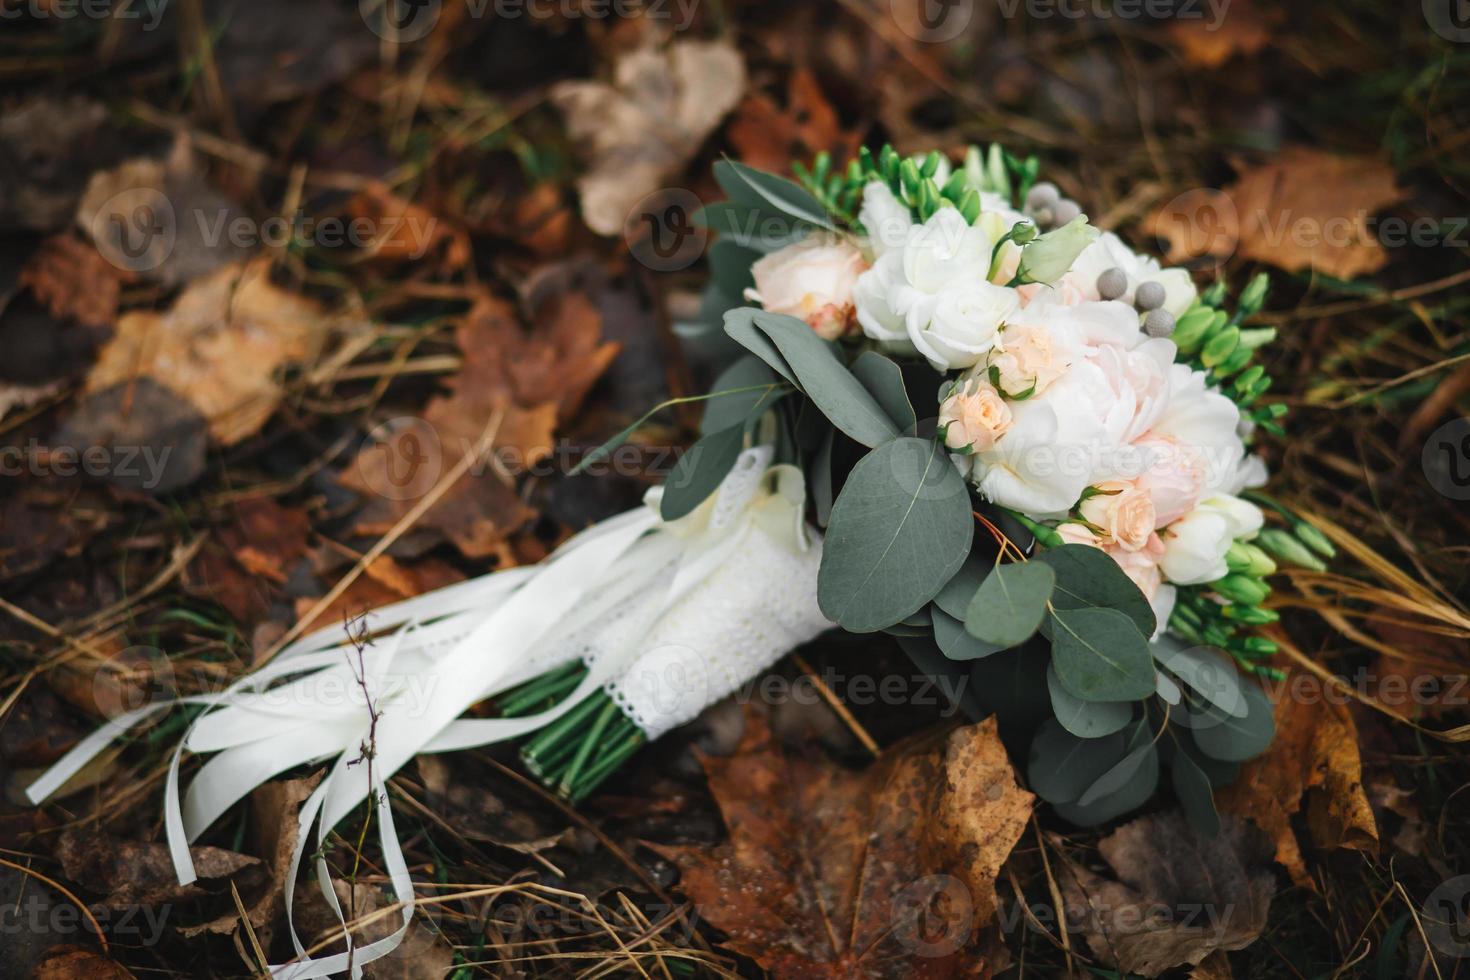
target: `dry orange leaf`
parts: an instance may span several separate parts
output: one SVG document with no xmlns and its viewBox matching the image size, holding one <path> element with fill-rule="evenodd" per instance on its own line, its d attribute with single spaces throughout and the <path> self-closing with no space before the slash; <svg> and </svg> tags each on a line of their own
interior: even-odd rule
<svg viewBox="0 0 1470 980">
<path fill-rule="evenodd" d="M 102 348 L 85 384 L 93 392 L 147 375 L 193 404 L 209 422 L 211 436 L 224 445 L 235 444 L 261 429 L 277 406 L 283 392 L 276 375 L 285 366 L 310 358 L 319 348 L 327 329 L 327 318 L 318 302 L 274 286 L 269 279 L 269 260 L 258 259 L 246 264 L 232 264 L 190 284 L 167 312 L 131 312 L 119 318 L 115 336 Z"/>
<path fill-rule="evenodd" d="M 1167 32 L 1183 59 L 1189 64 L 1204 68 L 1218 68 L 1236 55 L 1250 56 L 1259 52 L 1269 44 L 1282 19 L 1280 9 L 1272 8 L 1264 11 L 1248 0 L 1233 0 L 1225 11 L 1217 15 L 1201 6 L 1196 17 L 1175 17 L 1169 21 Z"/>
<path fill-rule="evenodd" d="M 448 384 L 449 394 L 431 400 L 420 418 L 400 419 L 363 450 L 341 477 L 342 484 L 369 496 L 355 524 L 358 533 L 374 535 L 387 531 L 478 443 L 490 419 L 501 416 L 488 461 L 472 463 L 468 474 L 427 511 L 417 528 L 442 533 L 468 557 L 485 558 L 501 553 L 503 540 L 535 515 L 515 491 L 515 479 L 544 462 L 553 450 L 555 426 L 575 413 L 589 389 L 618 353 L 619 345 L 602 340 L 601 315 L 583 294 L 571 293 L 539 315 L 535 333 L 524 332 L 509 303 L 484 295 L 458 325 L 456 338 L 464 358 L 460 371 Z"/>
<path fill-rule="evenodd" d="M 472 247 L 466 231 L 422 206 L 397 197 L 383 185 L 375 183 L 346 202 L 346 211 L 357 227 L 367 227 L 368 234 L 354 243 L 365 249 L 373 259 L 386 264 L 424 261 L 432 252 L 441 251 L 441 265 L 445 271 L 461 270 L 472 260 Z"/>
<path fill-rule="evenodd" d="M 19 284 L 28 288 L 54 318 L 73 319 L 87 326 L 108 327 L 116 317 L 122 284 L 134 281 L 133 274 L 114 265 L 92 246 L 68 234 L 60 234 L 44 240 L 19 273 Z"/>
<path fill-rule="evenodd" d="M 758 169 L 779 173 L 788 172 L 793 161 L 809 162 L 819 152 L 828 151 L 838 164 L 855 156 L 861 137 L 860 132 L 843 130 L 833 107 L 823 93 L 813 73 L 805 68 L 798 68 L 792 74 L 788 84 L 786 107 L 781 109 L 767 94 L 756 92 L 746 97 L 728 128 L 728 135 L 741 162 Z"/>
<path fill-rule="evenodd" d="M 1387 261 L 1387 253 L 1372 231 L 1372 218 L 1377 211 L 1401 199 L 1392 167 L 1375 157 L 1339 156 L 1308 148 L 1292 148 L 1262 166 L 1242 170 L 1239 179 L 1226 190 L 1234 206 L 1239 226 L 1239 255 L 1295 271 L 1309 268 L 1343 280 L 1379 270 Z"/>
<path fill-rule="evenodd" d="M 1322 849 L 1349 848 L 1375 854 L 1379 843 L 1376 821 L 1363 788 L 1357 730 L 1348 708 L 1323 694 L 1322 687 L 1303 674 L 1293 672 L 1284 684 L 1275 708 L 1276 738 L 1266 753 L 1244 765 L 1236 781 L 1219 792 L 1217 803 L 1221 811 L 1248 818 L 1268 832 L 1276 843 L 1276 860 L 1284 866 L 1297 884 L 1311 886 L 1300 843 L 1291 825 L 1291 817 L 1305 807 L 1312 844 Z"/>
<path fill-rule="evenodd" d="M 993 720 L 893 747 L 867 771 L 857 772 L 785 754 L 762 717 L 750 712 L 743 741 L 731 757 L 703 759 L 710 785 L 730 832 L 730 841 L 713 849 L 689 846 L 657 848 L 682 868 L 682 889 L 698 904 L 700 914 L 731 937 L 724 945 L 755 960 L 776 977 L 939 977 L 987 975 L 990 969 L 977 947 L 996 910 L 995 878 L 1030 820 L 1035 797 L 1018 786 Z"/>
</svg>

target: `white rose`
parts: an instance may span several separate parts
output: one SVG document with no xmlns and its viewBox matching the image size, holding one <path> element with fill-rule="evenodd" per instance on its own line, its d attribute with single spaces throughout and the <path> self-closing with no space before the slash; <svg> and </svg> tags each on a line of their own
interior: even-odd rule
<svg viewBox="0 0 1470 980">
<path fill-rule="evenodd" d="M 1180 585 L 1201 584 L 1214 581 L 1227 574 L 1228 568 L 1225 556 L 1234 539 L 1228 522 L 1223 514 L 1212 508 L 1202 505 L 1166 529 L 1161 535 L 1165 548 L 1160 567 L 1166 579 Z"/>
<path fill-rule="evenodd" d="M 746 290 L 746 298 L 760 303 L 767 310 L 803 320 L 825 339 L 833 340 L 848 332 L 854 321 L 853 288 L 867 266 L 859 249 L 848 241 L 834 237 L 815 234 L 765 256 L 755 262 L 751 269 L 756 287 Z"/>
<path fill-rule="evenodd" d="M 1150 434 L 1170 440 L 1179 452 L 1198 461 L 1204 468 L 1203 498 L 1236 489 L 1245 459 L 1245 447 L 1237 431 L 1240 417 L 1239 409 L 1234 402 L 1209 386 L 1207 376 L 1183 364 L 1174 364 L 1169 367 L 1167 405 L 1152 427 Z"/>
<path fill-rule="evenodd" d="M 908 311 L 906 322 L 910 341 L 938 372 L 971 367 L 995 346 L 1001 325 L 1020 305 L 1014 290 L 982 281 L 954 286 L 934 296 L 920 298 Z"/>
<path fill-rule="evenodd" d="M 880 258 L 891 251 L 901 249 L 908 239 L 914 224 L 910 208 L 896 197 L 885 183 L 873 180 L 864 187 L 858 218 L 868 237 L 869 247 L 875 258 Z"/>
<path fill-rule="evenodd" d="M 952 207 L 942 207 L 912 234 L 903 249 L 903 272 L 906 285 L 919 294 L 934 294 L 949 286 L 959 283 L 985 281 L 989 270 L 993 243 L 984 231 L 967 223 L 958 210 Z"/>
<path fill-rule="evenodd" d="M 904 316 L 892 307 L 890 297 L 902 284 L 902 250 L 887 252 L 857 279 L 853 294 L 858 322 L 866 336 L 889 346 L 909 345 Z"/>
</svg>

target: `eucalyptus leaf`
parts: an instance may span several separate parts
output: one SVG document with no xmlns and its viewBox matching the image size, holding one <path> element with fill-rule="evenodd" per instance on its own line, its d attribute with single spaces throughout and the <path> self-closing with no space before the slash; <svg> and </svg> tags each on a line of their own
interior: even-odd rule
<svg viewBox="0 0 1470 980">
<path fill-rule="evenodd" d="M 732 200 L 750 207 L 768 206 L 778 212 L 827 230 L 835 231 L 821 203 L 800 185 L 786 178 L 755 169 L 730 160 L 723 160 L 716 163 L 713 168 L 716 179 Z"/>
<path fill-rule="evenodd" d="M 1073 696 L 1061 685 L 1054 667 L 1049 666 L 1047 676 L 1048 689 L 1053 710 L 1058 721 L 1068 732 L 1081 738 L 1098 738 L 1125 729 L 1133 717 L 1133 702 L 1094 702 L 1084 701 Z"/>
<path fill-rule="evenodd" d="M 797 384 L 836 427 L 864 446 L 876 448 L 899 434 L 899 428 L 864 386 L 840 360 L 834 346 L 818 337 L 808 325 L 794 317 L 762 311 L 752 316 L 754 327 L 766 335 L 793 373 Z"/>
<path fill-rule="evenodd" d="M 823 613 L 851 632 L 870 632 L 897 623 L 926 605 L 955 573 L 969 554 L 973 533 L 968 490 L 941 445 L 913 437 L 899 437 L 870 452 L 855 465 L 832 509 L 818 579 L 818 598 Z"/>
<path fill-rule="evenodd" d="M 1080 807 L 1086 808 L 1126 787 L 1146 764 L 1150 764 L 1157 770 L 1157 749 L 1151 741 L 1140 746 L 1131 749 L 1125 757 L 1099 777 L 1077 800 L 1076 804 Z"/>
<path fill-rule="evenodd" d="M 701 424 L 701 434 L 706 436 L 744 422 L 760 407 L 769 405 L 776 395 L 775 388 L 780 383 L 774 372 L 755 355 L 747 355 L 735 361 L 718 376 L 712 386 Z"/>
<path fill-rule="evenodd" d="M 793 218 L 767 206 L 752 206 L 735 201 L 723 201 L 706 205 L 694 214 L 694 221 L 718 233 L 721 237 L 716 244 L 726 243 L 754 253 L 756 258 L 801 240 L 811 233 L 813 227 L 810 223 Z"/>
<path fill-rule="evenodd" d="M 743 420 L 737 424 L 699 439 L 681 456 L 671 471 L 664 485 L 660 513 L 665 520 L 676 520 L 690 513 L 708 498 L 730 472 L 744 447 L 745 425 Z"/>
<path fill-rule="evenodd" d="M 834 499 L 832 475 L 835 430 L 829 428 L 809 467 L 810 483 L 817 526 L 824 528 L 828 526 Z"/>
<path fill-rule="evenodd" d="M 1099 774 L 1107 771 L 1123 759 L 1127 752 L 1127 740 L 1122 731 L 1091 739 L 1081 738 L 1066 731 L 1057 719 L 1051 718 L 1042 724 L 1030 747 L 1027 773 L 1030 788 L 1050 804 L 1073 803 L 1095 782 Z"/>
<path fill-rule="evenodd" d="M 1147 698 L 1156 691 L 1156 670 L 1147 642 L 1129 617 L 1114 609 L 1056 609 L 1051 616 L 1053 653 L 1052 663 L 1062 685 L 1074 696 L 1086 701 L 1132 701 Z"/>
<path fill-rule="evenodd" d="M 1051 567 L 1040 562 L 1026 561 L 998 565 L 984 580 L 967 608 L 965 617 L 966 629 L 977 638 L 1004 648 L 1019 645 L 1036 632 L 1045 614 L 1057 579 Z"/>
<path fill-rule="evenodd" d="M 1115 561 L 1101 549 L 1079 544 L 1065 544 L 1043 550 L 1038 557 L 1055 570 L 1057 582 L 1056 592 L 1052 600 L 1053 607 L 1059 610 L 1095 608 L 1117 610 L 1127 615 L 1144 637 L 1151 637 L 1157 628 L 1156 619 L 1149 601 Z"/>
<path fill-rule="evenodd" d="M 1156 695 L 1170 705 L 1175 706 L 1179 705 L 1182 699 L 1182 692 L 1178 685 L 1161 670 L 1156 676 Z"/>
<path fill-rule="evenodd" d="M 874 351 L 865 351 L 853 362 L 851 369 L 852 373 L 883 409 L 901 432 L 913 434 L 917 429 L 917 417 L 904 383 L 902 369 L 894 361 Z"/>
<path fill-rule="evenodd" d="M 1171 774 L 1175 793 L 1188 820 L 1198 831 L 1211 837 L 1218 835 L 1221 828 L 1221 821 L 1214 801 L 1211 780 L 1186 750 L 1175 750 L 1171 764 Z"/>
<path fill-rule="evenodd" d="M 1198 694 L 1226 714 L 1241 719 L 1247 714 L 1247 704 L 1238 675 L 1232 663 L 1225 654 L 1204 648 L 1189 647 L 1173 637 L 1165 635 L 1150 645 L 1155 659 Z"/>
<path fill-rule="evenodd" d="M 1241 719 L 1226 714 L 1212 705 L 1208 705 L 1201 711 L 1188 713 L 1188 723 L 1194 742 L 1203 753 L 1213 759 L 1229 762 L 1245 762 L 1266 750 L 1275 734 L 1274 707 L 1264 692 L 1255 684 L 1242 684 L 1241 689 L 1247 703 L 1247 715 Z"/>
<path fill-rule="evenodd" d="M 984 641 L 972 635 L 965 629 L 963 621 L 947 614 L 936 605 L 932 607 L 933 629 L 936 641 L 948 658 L 959 661 L 975 660 L 990 656 L 1007 648 Z"/>
<path fill-rule="evenodd" d="M 720 239 L 710 246 L 708 258 L 712 279 L 726 296 L 743 296 L 745 289 L 754 285 L 751 267 L 761 256 L 759 252 L 727 239 Z"/>
<path fill-rule="evenodd" d="M 945 585 L 935 597 L 934 602 L 943 611 L 953 618 L 963 622 L 970 603 L 985 578 L 994 567 L 994 563 L 971 554 L 956 573 Z"/>
<path fill-rule="evenodd" d="M 982 720 L 989 714 L 973 695 L 970 668 L 947 658 L 930 637 L 898 637 L 896 642 L 929 682 L 941 692 L 946 701 L 955 706 L 972 722 Z"/>
<path fill-rule="evenodd" d="M 798 385 L 796 375 L 779 350 L 763 330 L 756 328 L 755 317 L 764 311 L 751 307 L 740 307 L 726 311 L 723 318 L 725 332 L 737 343 L 756 356 L 792 384 Z"/>
<path fill-rule="evenodd" d="M 1057 805 L 1056 812 L 1063 818 L 1081 826 L 1091 826 L 1108 821 L 1143 804 L 1156 791 L 1159 775 L 1159 757 L 1154 749 L 1152 732 L 1146 720 L 1141 719 L 1127 733 L 1123 757 L 1093 782 L 1084 794 L 1088 799 L 1088 803 L 1072 802 Z M 1104 781 L 1103 792 L 1094 792 L 1094 786 Z"/>
</svg>

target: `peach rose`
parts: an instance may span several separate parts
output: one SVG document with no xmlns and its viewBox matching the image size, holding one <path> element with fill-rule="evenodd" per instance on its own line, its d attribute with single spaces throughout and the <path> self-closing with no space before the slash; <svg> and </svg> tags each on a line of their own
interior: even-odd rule
<svg viewBox="0 0 1470 980">
<path fill-rule="evenodd" d="M 1137 552 L 1144 548 L 1156 529 L 1154 505 L 1149 495 L 1132 484 L 1119 481 L 1108 481 L 1096 486 L 1098 492 L 1082 502 L 1079 508 L 1084 519 L 1104 532 L 1104 546 L 1114 545 L 1125 552 Z"/>
<path fill-rule="evenodd" d="M 1068 365 L 1068 360 L 1059 349 L 1051 333 L 1044 326 L 1012 325 L 1002 331 L 1000 343 L 989 357 L 988 366 L 996 368 L 1001 389 L 1013 396 L 1019 396 L 1034 387 L 1037 394 L 1064 374 Z"/>
<path fill-rule="evenodd" d="M 1149 600 L 1153 601 L 1164 581 L 1159 564 L 1165 551 L 1165 546 L 1157 533 L 1151 533 L 1141 548 L 1134 550 L 1125 550 L 1115 546 L 1104 548 Z"/>
<path fill-rule="evenodd" d="M 805 239 L 762 257 L 751 266 L 756 288 L 746 290 L 746 298 L 758 302 L 767 310 L 802 319 L 824 339 L 834 340 L 850 332 L 856 327 L 853 287 L 868 266 L 860 250 L 853 244 L 835 237 L 812 235 Z"/>
<path fill-rule="evenodd" d="M 1157 526 L 1168 526 L 1193 511 L 1202 497 L 1206 480 L 1206 466 L 1199 454 L 1187 452 L 1166 436 L 1148 435 L 1133 444 L 1141 452 L 1142 464 L 1134 483 L 1152 498 Z"/>
<path fill-rule="evenodd" d="M 973 379 L 958 386 L 940 406 L 939 425 L 945 428 L 946 446 L 955 451 L 988 452 L 1012 425 L 1012 411 L 997 391 L 987 383 Z"/>
</svg>

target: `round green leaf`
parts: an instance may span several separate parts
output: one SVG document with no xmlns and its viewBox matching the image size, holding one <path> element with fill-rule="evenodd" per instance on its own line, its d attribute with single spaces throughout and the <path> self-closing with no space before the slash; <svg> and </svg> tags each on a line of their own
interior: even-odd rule
<svg viewBox="0 0 1470 980">
<path fill-rule="evenodd" d="M 1043 723 L 1031 745 L 1027 772 L 1031 789 L 1044 800 L 1054 804 L 1074 802 L 1096 781 L 1097 777 L 1117 764 L 1127 753 L 1126 739 L 1122 731 L 1094 739 L 1080 738 L 1066 731 L 1056 719 L 1052 718 Z"/>
<path fill-rule="evenodd" d="M 1241 689 L 1247 703 L 1247 713 L 1242 719 L 1227 715 L 1211 704 L 1201 711 L 1188 713 L 1187 720 L 1195 743 L 1204 754 L 1214 759 L 1229 762 L 1242 762 L 1257 756 L 1268 747 L 1275 733 L 1273 704 L 1264 692 L 1254 684 L 1242 684 Z"/>
<path fill-rule="evenodd" d="M 1047 683 L 1053 710 L 1058 721 L 1067 731 L 1081 738 L 1097 738 L 1123 730 L 1133 718 L 1133 702 L 1091 702 L 1078 699 L 1065 690 L 1058 678 L 1054 667 L 1048 666 Z"/>
<path fill-rule="evenodd" d="M 968 490 L 941 445 L 917 438 L 901 436 L 870 452 L 855 465 L 832 509 L 818 579 L 818 600 L 823 613 L 850 632 L 872 632 L 896 623 L 920 610 L 954 576 L 969 554 L 973 533 Z"/>
<path fill-rule="evenodd" d="M 935 605 L 933 609 L 933 629 L 936 641 L 941 649 L 950 659 L 960 661 L 974 660 L 990 656 L 1006 648 L 982 641 L 968 633 L 962 621 L 947 614 Z"/>
<path fill-rule="evenodd" d="M 1057 584 L 1052 603 L 1055 610 L 1095 608 L 1118 610 L 1127 615 L 1144 637 L 1151 637 L 1156 629 L 1156 618 L 1146 597 L 1113 559 L 1100 549 L 1079 544 L 1066 544 L 1042 550 L 1038 557 L 1056 571 Z"/>
<path fill-rule="evenodd" d="M 1051 618 L 1053 653 L 1052 663 L 1063 687 L 1075 697 L 1088 701 L 1137 701 L 1151 696 L 1156 690 L 1156 670 L 1147 642 L 1129 617 L 1116 609 L 1055 609 Z"/>
<path fill-rule="evenodd" d="M 966 610 L 966 629 L 977 638 L 1002 648 L 1019 645 L 1035 633 L 1047 611 L 1047 604 L 1053 593 L 1057 578 L 1051 567 L 1041 562 L 1027 561 L 999 565 L 985 578 Z"/>
</svg>

